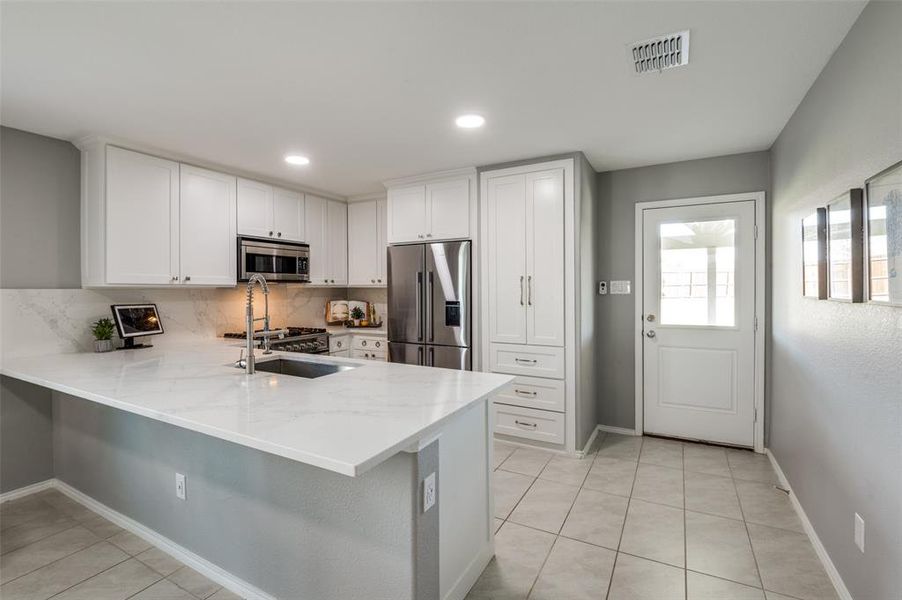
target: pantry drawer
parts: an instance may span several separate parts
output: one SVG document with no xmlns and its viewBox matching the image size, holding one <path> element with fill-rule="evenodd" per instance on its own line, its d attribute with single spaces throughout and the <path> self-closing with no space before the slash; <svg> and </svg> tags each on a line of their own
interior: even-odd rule
<svg viewBox="0 0 902 600">
<path fill-rule="evenodd" d="M 384 352 L 387 347 L 387 341 L 383 338 L 358 336 L 354 335 L 352 343 L 352 349 L 358 350 L 375 351 L 379 351 Z"/>
<path fill-rule="evenodd" d="M 384 361 L 386 358 L 386 354 L 384 350 L 379 351 L 365 350 L 354 349 L 350 351 L 350 357 L 353 358 L 371 360 L 379 360 Z"/>
<path fill-rule="evenodd" d="M 350 340 L 351 336 L 347 335 L 331 335 L 329 338 L 329 349 L 330 353 L 345 351 L 350 349 Z"/>
<path fill-rule="evenodd" d="M 564 379 L 564 349 L 560 348 L 505 344 L 491 344 L 490 351 L 490 371 L 501 373 L 560 379 Z"/>
<path fill-rule="evenodd" d="M 494 397 L 494 402 L 505 404 L 531 408 L 561 412 L 565 412 L 565 382 L 561 380 L 519 376 Z"/>
<path fill-rule="evenodd" d="M 564 425 L 564 414 L 555 412 L 518 407 L 494 403 L 495 419 L 494 429 L 496 433 L 556 444 L 563 444 L 565 440 Z"/>
</svg>

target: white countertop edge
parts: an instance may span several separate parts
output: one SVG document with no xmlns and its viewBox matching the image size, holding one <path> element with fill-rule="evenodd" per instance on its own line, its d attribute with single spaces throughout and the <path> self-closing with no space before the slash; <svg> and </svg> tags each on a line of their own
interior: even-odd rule
<svg viewBox="0 0 902 600">
<path fill-rule="evenodd" d="M 281 445 L 263 442 L 255 438 L 177 418 L 167 414 L 145 409 L 131 404 L 22 373 L 0 366 L 0 375 L 6 376 L 104 405 L 219 439 L 351 477 L 360 476 L 399 452 L 411 449 L 421 440 L 427 438 L 431 441 L 437 438 L 437 432 L 451 419 L 481 403 L 490 396 L 491 392 L 478 397 L 438 420 L 416 434 L 407 437 L 390 447 L 365 461 L 358 464 L 332 460 L 319 455 L 296 451 Z"/>
</svg>

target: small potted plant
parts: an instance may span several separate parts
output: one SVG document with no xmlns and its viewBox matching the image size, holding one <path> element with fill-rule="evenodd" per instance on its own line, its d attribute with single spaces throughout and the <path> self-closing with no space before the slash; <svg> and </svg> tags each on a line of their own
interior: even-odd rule
<svg viewBox="0 0 902 600">
<path fill-rule="evenodd" d="M 108 352 L 113 350 L 113 346 L 112 337 L 115 330 L 115 326 L 113 322 L 110 318 L 101 318 L 92 324 L 91 330 L 95 340 L 94 344 L 95 352 Z"/>
<path fill-rule="evenodd" d="M 354 326 L 359 328 L 361 320 L 365 318 L 365 314 L 362 308 L 355 306 L 351 311 L 350 315 Z"/>
</svg>

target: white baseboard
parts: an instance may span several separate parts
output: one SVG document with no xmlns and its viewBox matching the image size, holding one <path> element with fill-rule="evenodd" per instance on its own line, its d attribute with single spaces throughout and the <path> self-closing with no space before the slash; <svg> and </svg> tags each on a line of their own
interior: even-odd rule
<svg viewBox="0 0 902 600">
<path fill-rule="evenodd" d="M 19 488 L 0 494 L 0 504 L 48 489 L 54 486 L 55 479 L 49 479 L 44 481 Z"/>
<path fill-rule="evenodd" d="M 463 600 L 475 584 L 477 580 L 493 557 L 494 557 L 494 542 L 492 541 L 483 548 L 474 558 L 451 588 L 445 595 L 443 600 Z M 494 519 L 490 519 L 490 527 L 494 528 Z"/>
<path fill-rule="evenodd" d="M 623 435 L 635 436 L 639 435 L 635 429 L 624 428 L 604 425 L 597 425 L 596 429 L 600 431 L 608 432 Z"/>
<path fill-rule="evenodd" d="M 578 453 L 581 457 L 585 457 L 587 455 L 594 444 L 599 432 L 598 425 L 593 430 L 590 436 L 585 445 Z"/>
<path fill-rule="evenodd" d="M 802 522 L 803 527 L 830 579 L 838 595 L 841 600 L 853 600 L 852 596 L 846 586 L 805 512 L 775 457 L 768 447 L 765 452 L 778 476 L 781 484 L 788 491 L 791 504 Z"/>
<path fill-rule="evenodd" d="M 272 596 L 266 593 L 151 529 L 95 500 L 60 480 L 54 479 L 45 487 L 54 487 L 67 496 L 164 551 L 188 566 L 243 598 L 250 600 L 277 600 Z"/>
</svg>

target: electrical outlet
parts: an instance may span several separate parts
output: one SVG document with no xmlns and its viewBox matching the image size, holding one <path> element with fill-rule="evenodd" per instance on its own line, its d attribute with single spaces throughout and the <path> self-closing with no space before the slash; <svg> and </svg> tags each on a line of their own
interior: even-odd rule
<svg viewBox="0 0 902 600">
<path fill-rule="evenodd" d="M 865 522 L 861 516 L 857 513 L 854 514 L 854 540 L 856 545 L 863 554 L 865 550 Z"/>
<path fill-rule="evenodd" d="M 430 509 L 436 503 L 436 476 L 434 471 L 424 479 L 423 486 L 423 511 L 424 513 Z"/>
<path fill-rule="evenodd" d="M 175 477 L 176 485 L 176 497 L 181 500 L 186 500 L 186 480 L 185 475 L 180 473 L 176 473 Z"/>
</svg>

